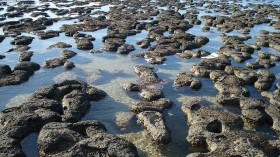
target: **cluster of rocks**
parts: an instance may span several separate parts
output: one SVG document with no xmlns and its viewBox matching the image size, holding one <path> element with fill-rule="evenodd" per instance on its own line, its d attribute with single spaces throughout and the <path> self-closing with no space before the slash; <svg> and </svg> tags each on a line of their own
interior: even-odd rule
<svg viewBox="0 0 280 157">
<path fill-rule="evenodd" d="M 268 23 L 272 22 L 268 15 L 271 14 L 277 14 L 277 12 L 273 6 L 272 4 L 271 6 L 252 4 L 252 3 L 247 6 L 244 6 L 236 4 L 229 4 L 219 3 L 219 2 L 215 4 L 211 3 L 205 6 L 205 8 L 210 9 L 217 9 L 217 11 L 225 15 L 212 16 L 208 15 L 201 17 L 202 20 L 206 22 L 204 26 L 211 27 L 215 27 L 222 31 L 226 33 L 228 33 L 234 30 L 239 30 L 239 32 L 243 34 L 247 34 L 249 33 L 251 28 L 258 24 Z M 246 8 L 250 7 L 255 8 L 252 10 L 248 9 Z M 244 10 L 243 10 L 239 8 L 244 8 Z M 258 10 L 260 11 L 255 11 L 254 9 Z"/>
<path fill-rule="evenodd" d="M 258 55 L 258 59 L 254 62 L 247 62 L 246 65 L 247 67 L 252 69 L 267 68 L 274 67 L 276 65 L 275 62 L 279 62 L 280 61 L 280 57 L 275 55 L 271 54 L 261 51 L 259 51 Z"/>
<path fill-rule="evenodd" d="M 185 50 L 185 51 L 181 53 L 177 53 L 176 55 L 181 58 L 186 59 L 195 58 L 199 58 L 207 56 L 211 54 L 211 53 L 205 50 L 202 50 L 198 49 L 200 50 L 195 50 L 194 52 L 190 50 Z"/>
<path fill-rule="evenodd" d="M 275 75 L 267 70 L 259 70 L 257 73 L 252 70 L 239 67 L 230 66 L 230 61 L 224 56 L 217 57 L 219 58 L 204 59 L 194 64 L 191 70 L 197 76 L 210 78 L 214 82 L 214 86 L 218 91 L 216 98 L 217 102 L 223 105 L 238 105 L 242 111 L 242 115 L 251 121 L 263 123 L 267 119 L 267 115 L 265 112 L 265 105 L 263 100 L 255 98 L 251 98 L 249 90 L 245 88 L 245 85 L 253 85 L 258 90 L 262 91 L 269 90 L 276 78 Z M 176 79 L 178 85 L 185 83 L 191 85 L 193 78 L 192 74 L 182 73 L 188 81 L 183 79 L 183 82 L 179 80 L 179 75 Z"/>
<path fill-rule="evenodd" d="M 24 103 L 20 106 L 3 110 L 0 114 L 0 122 L 3 127 L 0 129 L 1 134 L 0 155 L 17 156 L 25 156 L 21 148 L 20 141 L 32 133 L 41 131 L 39 135 L 38 144 L 39 152 L 41 156 L 69 156 L 83 154 L 86 156 L 96 155 L 129 156 L 138 156 L 135 146 L 131 143 L 112 135 L 106 133 L 106 128 L 100 123 L 96 121 L 86 121 L 78 122 L 89 110 L 91 105 L 89 101 L 96 101 L 103 98 L 106 94 L 105 92 L 94 87 L 90 87 L 84 82 L 72 80 L 73 81 L 65 81 L 61 83 L 39 89 Z"/>
<path fill-rule="evenodd" d="M 148 32 L 148 36 L 144 39 L 137 42 L 138 46 L 142 48 L 148 48 L 148 52 L 140 53 L 132 56 L 135 57 L 144 57 L 149 63 L 154 64 L 161 64 L 166 60 L 165 56 L 175 55 L 176 54 L 181 56 L 182 51 L 195 49 L 200 47 L 208 43 L 209 39 L 204 36 L 197 36 L 184 32 L 193 26 L 184 20 L 184 16 L 174 10 L 163 10 L 158 14 L 157 18 L 148 25 L 146 29 Z M 207 52 L 200 51 L 196 54 L 201 53 L 196 57 L 204 56 Z M 164 33 L 167 31 L 172 34 L 169 36 L 165 36 Z M 152 46 L 149 45 L 152 41 L 156 41 L 156 44 Z M 186 56 L 183 53 L 182 56 Z"/>
<path fill-rule="evenodd" d="M 40 69 L 40 65 L 36 63 L 28 61 L 23 61 L 16 65 L 12 71 L 11 68 L 7 65 L 0 65 L 0 86 L 14 85 L 19 84 L 28 80 L 30 76 L 34 74 L 34 72 Z"/>
<path fill-rule="evenodd" d="M 135 113 L 139 123 L 146 129 L 151 136 L 154 141 L 164 144 L 168 144 L 171 140 L 170 132 L 165 123 L 164 116 L 163 114 L 164 110 L 169 108 L 172 106 L 172 102 L 168 99 L 164 98 L 163 92 L 159 89 L 153 86 L 161 81 L 153 70 L 153 68 L 148 66 L 142 65 L 136 65 L 134 68 L 136 73 L 139 77 L 143 79 L 140 83 L 137 84 L 133 83 L 129 83 L 124 85 L 124 89 L 128 91 L 139 91 L 141 96 L 145 101 L 134 104 L 129 109 Z"/>
<path fill-rule="evenodd" d="M 259 49 L 256 47 L 251 46 L 253 45 L 245 44 L 244 41 L 245 41 L 251 38 L 252 37 L 246 36 L 247 37 L 232 36 L 228 36 L 224 34 L 221 34 L 223 43 L 224 43 L 224 46 L 219 49 L 219 53 L 230 57 L 235 61 L 239 63 L 241 63 L 247 60 L 252 58 L 250 54 L 254 53 L 254 48 L 255 48 Z"/>
<path fill-rule="evenodd" d="M 215 58 L 203 59 L 200 61 L 192 65 L 191 72 L 196 75 L 200 77 L 202 77 L 209 78 L 212 71 L 216 71 L 217 70 L 222 71 L 224 70 L 226 66 L 231 65 L 231 61 L 225 56 L 223 55 L 221 55 Z"/>
<path fill-rule="evenodd" d="M 78 155 L 87 157 L 94 156 L 115 156 L 120 157 L 124 156 L 133 157 L 138 157 L 138 153 L 136 147 L 131 143 L 123 139 L 111 134 L 107 133 L 106 129 L 104 125 L 97 121 L 92 120 L 90 121 L 83 121 L 75 123 L 56 122 L 52 122 L 45 125 L 41 130 L 38 139 L 38 148 L 40 156 L 64 157 L 71 156 L 76 156 Z"/>
<path fill-rule="evenodd" d="M 201 147 L 207 150 L 205 153 L 192 153 L 188 155 L 188 157 L 207 156 L 262 156 L 272 156 L 279 153 L 278 145 L 279 145 L 280 140 L 267 140 L 265 135 L 254 132 L 253 131 L 243 130 L 243 123 L 242 119 L 238 116 L 228 111 L 223 109 L 219 109 L 205 105 L 203 101 L 188 101 L 187 103 L 183 104 L 182 109 L 187 118 L 189 127 L 188 133 L 187 140 L 192 146 Z"/>
<path fill-rule="evenodd" d="M 37 18 L 39 19 L 34 20 L 30 18 L 26 18 L 21 20 L 15 21 L 13 21 L 1 22 L 0 25 L 3 29 L 3 31 L 6 35 L 11 36 L 17 36 L 24 32 L 27 33 L 31 33 L 43 30 L 47 28 L 47 26 L 53 25 L 52 24 L 57 21 L 52 19 L 43 17 Z"/>
<path fill-rule="evenodd" d="M 269 47 L 273 48 L 279 51 L 280 49 L 279 43 L 280 41 L 280 33 L 278 32 L 271 32 L 267 35 L 269 36 L 255 36 L 256 40 L 257 38 L 256 43 L 258 46 Z"/>
<path fill-rule="evenodd" d="M 62 50 L 60 53 L 61 58 L 55 58 L 47 60 L 43 63 L 43 66 L 46 68 L 53 68 L 64 65 L 64 68 L 67 69 L 71 69 L 75 67 L 75 64 L 72 62 L 66 59 L 69 59 L 75 56 L 77 53 L 71 50 Z"/>
</svg>

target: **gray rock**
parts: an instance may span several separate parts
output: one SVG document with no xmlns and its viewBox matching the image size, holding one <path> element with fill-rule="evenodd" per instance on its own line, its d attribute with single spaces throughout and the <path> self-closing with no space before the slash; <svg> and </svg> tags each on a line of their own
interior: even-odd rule
<svg viewBox="0 0 280 157">
<path fill-rule="evenodd" d="M 136 113 L 140 113 L 144 111 L 155 111 L 163 113 L 164 110 L 170 108 L 172 106 L 172 102 L 168 99 L 164 98 L 162 98 L 152 101 L 146 101 L 134 104 L 131 107 L 130 105 L 130 110 Z"/>
<path fill-rule="evenodd" d="M 60 156 L 64 157 L 69 156 L 75 156 L 79 155 L 84 156 L 113 156 L 120 157 L 124 156 L 131 157 L 138 157 L 138 153 L 136 147 L 131 143 L 127 141 L 116 136 L 110 134 L 106 132 L 105 126 L 99 122 L 95 121 L 83 121 L 76 123 L 50 123 L 44 126 L 40 132 L 38 139 L 38 144 L 39 154 L 42 155 L 52 156 L 56 157 Z"/>
<path fill-rule="evenodd" d="M 94 46 L 93 45 L 90 39 L 86 38 L 80 38 L 76 39 L 77 48 L 83 50 L 89 50 L 93 49 Z"/>
<path fill-rule="evenodd" d="M 120 112 L 116 114 L 116 124 L 119 129 L 123 132 L 127 132 L 127 131 L 131 130 L 132 125 L 133 127 L 134 122 L 136 122 L 135 114 L 131 112 Z"/>
<path fill-rule="evenodd" d="M 33 37 L 25 36 L 19 36 L 21 37 L 16 37 L 12 42 L 11 40 L 11 44 L 16 45 L 28 45 L 32 43 L 33 39 Z"/>
<path fill-rule="evenodd" d="M 121 46 L 118 48 L 118 53 L 123 54 L 128 54 L 130 52 L 135 50 L 134 46 L 129 44 L 125 44 Z"/>
<path fill-rule="evenodd" d="M 37 35 L 39 39 L 44 40 L 56 37 L 58 37 L 60 32 L 58 31 L 48 30 L 50 31 L 43 32 L 45 31 L 40 31 L 36 32 L 36 36 Z"/>
<path fill-rule="evenodd" d="M 198 146 L 206 148 L 209 148 L 209 152 L 203 153 L 192 153 L 188 155 L 189 157 L 198 156 L 245 156 L 268 156 L 267 152 L 273 151 L 277 151 L 278 148 L 274 145 L 269 142 L 265 137 L 260 134 L 251 131 L 247 131 L 240 129 L 243 127 L 243 123 L 242 119 L 238 116 L 226 110 L 220 109 L 218 110 L 203 104 L 203 102 L 195 101 L 190 101 L 182 106 L 182 110 L 187 117 L 189 128 L 188 132 L 187 141 L 193 146 Z"/>
<path fill-rule="evenodd" d="M 44 67 L 47 68 L 55 68 L 59 66 L 61 66 L 65 64 L 67 60 L 63 58 L 54 58 L 52 59 L 46 60 L 43 64 Z"/>
<path fill-rule="evenodd" d="M 54 48 L 68 48 L 73 46 L 71 45 L 63 42 L 59 42 L 55 44 L 49 46 L 49 49 Z"/>
<path fill-rule="evenodd" d="M 154 111 L 145 111 L 138 114 L 137 113 L 138 123 L 139 123 L 145 127 L 148 132 L 151 136 L 154 141 L 165 144 L 169 143 L 171 140 L 170 134 L 168 129 L 165 124 L 162 113 Z"/>
<path fill-rule="evenodd" d="M 19 57 L 19 61 L 21 62 L 26 61 L 30 61 L 32 56 L 33 56 L 33 52 L 29 51 L 23 51 L 25 52 L 21 52 Z"/>
<path fill-rule="evenodd" d="M 147 89 L 142 89 L 140 93 L 140 96 L 144 99 L 148 101 L 151 101 L 156 100 L 163 97 L 163 94 L 161 90 L 160 89 L 152 88 L 145 88 Z"/>
<path fill-rule="evenodd" d="M 68 59 L 74 57 L 77 53 L 71 50 L 63 50 L 60 52 L 60 56 L 65 59 Z"/>
<path fill-rule="evenodd" d="M 264 91 L 265 90 L 269 90 L 271 87 L 276 78 L 276 76 L 271 72 L 267 70 L 260 70 L 256 73 L 258 74 L 258 79 L 254 84 L 255 88 L 258 90 Z"/>
<path fill-rule="evenodd" d="M 25 156 L 22 151 L 20 145 L 20 141 L 30 134 L 39 131 L 45 125 L 51 122 L 71 121 L 75 122 L 79 120 L 88 112 L 90 105 L 89 101 L 95 100 L 99 100 L 105 96 L 104 92 L 93 87 L 88 86 L 86 83 L 79 81 L 72 80 L 70 81 L 65 81 L 59 84 L 56 84 L 52 86 L 42 88 L 33 93 L 31 97 L 24 103 L 18 107 L 10 108 L 3 110 L 0 114 L 0 123 L 4 127 L 0 129 L 2 142 L 5 143 L 5 139 L 7 139 L 5 145 L 0 144 L 0 153 L 6 152 L 8 156 L 15 154 L 20 154 L 21 156 Z M 61 142 L 65 142 L 62 138 L 54 136 L 60 134 L 58 133 L 62 133 L 66 140 L 74 141 L 78 139 L 71 135 L 78 135 L 71 132 L 61 132 L 56 128 L 54 129 L 58 131 L 51 131 L 52 137 L 58 138 L 60 139 L 53 139 L 53 141 L 58 143 Z M 59 150 L 64 147 L 60 147 L 57 145 L 52 145 L 48 148 L 54 148 L 55 150 Z M 74 125 L 73 128 L 79 130 L 84 123 L 78 126 L 80 127 Z M 57 125 L 60 129 L 64 129 L 61 125 Z M 71 145 L 71 141 L 63 146 L 67 146 L 67 144 Z M 81 134 L 85 131 L 81 131 L 80 130 Z M 88 132 L 93 132 L 89 130 Z"/>
<path fill-rule="evenodd" d="M 208 43 L 209 41 L 209 40 L 207 37 L 203 36 L 198 36 L 195 38 L 195 42 L 199 44 L 204 45 Z"/>
<path fill-rule="evenodd" d="M 68 70 L 69 70 L 75 67 L 75 64 L 73 62 L 67 61 L 64 63 L 64 68 Z"/>
<path fill-rule="evenodd" d="M 174 82 L 174 86 L 176 87 L 189 86 L 193 89 L 197 90 L 201 88 L 202 84 L 200 80 L 194 77 L 191 73 L 183 72 L 177 74 Z"/>
<path fill-rule="evenodd" d="M 196 75 L 201 77 L 205 77 L 209 78 L 210 72 L 214 70 L 224 70 L 227 65 L 231 65 L 231 62 L 226 57 L 222 56 L 220 57 L 208 59 L 203 59 L 200 61 L 196 63 L 192 66 L 191 71 L 192 72 Z"/>
<path fill-rule="evenodd" d="M 265 109 L 265 105 L 263 100 L 255 98 L 242 98 L 240 101 L 240 107 L 242 111 L 242 115 L 248 119 L 252 120 L 252 121 L 261 123 L 264 122 L 265 118 L 266 118 Z"/>
<path fill-rule="evenodd" d="M 8 65 L 2 64 L 0 66 L 0 75 L 3 76 L 4 75 L 8 75 L 12 73 L 10 72 L 12 72 L 10 67 Z"/>
<path fill-rule="evenodd" d="M 127 91 L 133 92 L 137 92 L 141 90 L 140 89 L 139 85 L 138 85 L 134 83 L 127 83 L 123 85 L 123 88 Z"/>
</svg>

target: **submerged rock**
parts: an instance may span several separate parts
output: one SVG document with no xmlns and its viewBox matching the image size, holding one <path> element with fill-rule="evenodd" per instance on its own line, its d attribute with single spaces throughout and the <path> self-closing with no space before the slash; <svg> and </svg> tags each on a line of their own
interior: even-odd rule
<svg viewBox="0 0 280 157">
<path fill-rule="evenodd" d="M 140 96 L 144 99 L 150 101 L 158 99 L 163 97 L 163 94 L 161 90 L 160 89 L 152 88 L 144 88 L 146 89 L 142 89 L 140 93 Z"/>
<path fill-rule="evenodd" d="M 154 111 L 145 111 L 138 114 L 137 113 L 138 123 L 139 123 L 145 127 L 148 132 L 152 137 L 153 140 L 160 143 L 166 144 L 170 142 L 171 140 L 170 134 L 168 129 L 165 124 L 162 113 Z"/>
<path fill-rule="evenodd" d="M 135 114 L 131 112 L 120 112 L 116 114 L 116 124 L 119 129 L 123 132 L 127 132 L 131 130 L 133 128 L 131 128 L 134 124 L 136 121 Z"/>
</svg>

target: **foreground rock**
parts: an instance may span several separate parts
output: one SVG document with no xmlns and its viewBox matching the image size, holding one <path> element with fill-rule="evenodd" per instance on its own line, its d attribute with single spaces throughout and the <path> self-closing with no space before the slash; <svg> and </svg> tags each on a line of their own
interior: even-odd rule
<svg viewBox="0 0 280 157">
<path fill-rule="evenodd" d="M 149 66 L 143 65 L 137 65 L 134 67 L 136 74 L 143 80 L 139 83 L 129 83 L 123 86 L 128 91 L 135 91 L 140 92 L 140 96 L 144 99 L 144 101 L 134 104 L 129 109 L 135 113 L 137 118 L 137 122 L 143 126 L 151 136 L 152 140 L 160 144 L 168 144 L 171 140 L 171 139 L 168 127 L 166 126 L 163 114 L 164 110 L 169 108 L 172 106 L 172 102 L 168 99 L 164 98 L 164 94 L 158 87 L 157 89 L 155 85 L 160 83 L 161 81 L 153 70 L 154 68 Z"/>
<path fill-rule="evenodd" d="M 228 111 L 224 110 L 218 110 L 214 108 L 204 106 L 202 102 L 196 101 L 190 101 L 183 105 L 182 109 L 188 120 L 189 129 L 187 139 L 189 143 L 193 146 L 197 146 L 202 147 L 210 151 L 206 153 L 192 153 L 188 155 L 189 157 L 206 156 L 269 156 L 276 153 L 279 151 L 276 145 L 272 144 L 278 142 L 277 140 L 273 141 L 266 140 L 264 136 L 255 132 L 243 130 L 242 131 L 243 123 L 242 119 L 238 116 Z"/>
<path fill-rule="evenodd" d="M 27 102 L 18 107 L 10 108 L 3 110 L 0 114 L 0 122 L 3 127 L 0 131 L 1 135 L 1 141 L 4 141 L 4 143 L 0 144 L 0 156 L 4 155 L 7 156 L 25 156 L 22 152 L 20 145 L 20 141 L 30 134 L 35 132 L 39 132 L 44 125 L 53 122 L 77 122 L 87 113 L 90 108 L 90 101 L 98 100 L 104 97 L 106 94 L 102 91 L 96 88 L 88 86 L 86 83 L 79 81 L 71 80 L 73 81 L 65 81 L 61 83 L 39 89 L 29 98 Z"/>
<path fill-rule="evenodd" d="M 40 132 L 38 139 L 38 147 L 40 156 L 64 157 L 73 156 L 82 156 L 86 157 L 95 156 L 110 156 L 121 157 L 125 156 L 130 157 L 138 157 L 138 153 L 136 147 L 131 143 L 125 140 L 111 134 L 107 133 L 104 125 L 97 121 L 82 121 L 75 123 L 62 123 L 56 122 L 50 123 L 44 126 Z"/>
<path fill-rule="evenodd" d="M 163 119 L 163 114 L 159 112 L 153 111 L 145 111 L 138 114 L 137 113 L 138 123 L 140 123 L 146 129 L 151 136 L 153 140 L 154 140 L 163 144 L 168 144 L 171 140 L 170 134 L 168 128 L 167 128 Z"/>
<path fill-rule="evenodd" d="M 272 123 L 272 128 L 278 132 L 280 132 L 280 114 L 279 116 L 280 108 L 280 91 L 278 87 L 277 88 L 275 91 L 271 92 L 269 92 L 265 91 L 261 93 L 262 96 L 269 100 L 269 104 L 270 103 L 266 109 L 266 113 L 271 117 Z"/>
<path fill-rule="evenodd" d="M 28 80 L 30 76 L 34 74 L 34 72 L 40 69 L 40 65 L 36 63 L 27 61 L 23 61 L 15 66 L 13 70 L 7 65 L 0 65 L 0 88 L 1 86 L 14 85 L 19 84 Z"/>
</svg>

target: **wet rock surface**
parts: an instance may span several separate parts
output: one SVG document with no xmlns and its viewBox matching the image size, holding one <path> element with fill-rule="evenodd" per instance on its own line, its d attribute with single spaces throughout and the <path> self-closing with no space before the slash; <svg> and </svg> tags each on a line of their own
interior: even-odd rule
<svg viewBox="0 0 280 157">
<path fill-rule="evenodd" d="M 142 65 L 137 65 L 133 68 L 138 76 L 144 80 L 137 84 L 133 83 L 125 84 L 124 87 L 127 91 L 140 91 L 140 96 L 145 100 L 138 103 L 133 104 L 130 108 L 131 111 L 135 113 L 137 118 L 137 122 L 143 126 L 151 137 L 152 140 L 158 143 L 163 144 L 167 144 L 171 142 L 171 136 L 168 127 L 166 126 L 163 111 L 171 107 L 173 103 L 168 99 L 164 98 L 164 94 L 161 90 L 154 87 L 148 87 L 151 85 L 159 84 L 161 80 L 158 78 L 157 74 L 153 71 L 153 67 Z"/>
<path fill-rule="evenodd" d="M 39 89 L 29 98 L 27 102 L 18 107 L 10 108 L 6 109 L 0 113 L 0 122 L 3 127 L 1 130 L 1 137 L 9 144 L 5 145 L 0 144 L 0 153 L 3 154 L 7 153 L 11 156 L 15 156 L 19 154 L 23 155 L 20 145 L 21 140 L 30 134 L 35 132 L 39 132 L 44 125 L 53 122 L 77 122 L 86 114 L 90 107 L 90 101 L 98 100 L 104 97 L 106 93 L 96 88 L 88 86 L 86 83 L 79 81 L 72 80 L 74 81 L 65 81 L 61 83 Z M 63 133 L 66 137 L 72 135 L 67 133 Z M 59 136 L 58 139 L 62 139 Z M 58 147 L 52 147 L 56 149 Z M 55 139 L 52 140 L 56 141 Z"/>
<path fill-rule="evenodd" d="M 188 119 L 189 131 L 187 138 L 188 141 L 191 145 L 196 146 L 208 147 L 208 153 L 192 153 L 187 156 L 227 156 L 232 155 L 241 156 L 245 155 L 262 156 L 269 156 L 273 154 L 278 154 L 279 152 L 278 148 L 271 144 L 273 140 L 272 141 L 265 139 L 264 135 L 249 131 L 242 130 L 243 122 L 241 118 L 230 112 L 222 109 L 220 110 L 211 107 L 205 106 L 202 102 L 190 101 L 182 106 L 182 110 Z"/>
<path fill-rule="evenodd" d="M 279 156 L 279 111 L 278 106 L 279 84 L 279 52 L 280 48 L 279 17 L 279 1 L 235 1 L 230 0 L 222 1 L 148 1 L 81 1 L 42 0 L 38 1 L 21 1 L 11 7 L 10 2 L 0 2 L 0 25 L 2 33 L 0 37 L 1 48 L 0 57 L 2 64 L 0 68 L 0 99 L 3 109 L 6 102 L 15 106 L 12 100 L 24 92 L 30 93 L 35 87 L 47 84 L 46 79 L 64 83 L 48 87 L 19 107 L 6 109 L 1 112 L 0 121 L 4 126 L 0 126 L 0 156 L 25 156 L 26 147 L 31 147 L 19 142 L 31 133 L 38 132 L 46 124 L 39 136 L 47 140 L 40 139 L 40 156 L 137 156 L 136 149 L 128 142 L 108 133 L 103 125 L 96 121 L 79 121 L 89 109 L 91 100 L 87 96 L 90 91 L 84 89 L 84 85 L 76 82 L 69 83 L 62 82 L 66 78 L 86 80 L 90 84 L 95 84 L 110 94 L 110 98 L 89 112 L 89 117 L 98 117 L 106 126 L 110 132 L 123 133 L 123 137 L 136 144 L 141 156 Z M 16 86 L 2 87 L 2 86 L 19 84 L 26 81 L 40 66 L 31 60 L 47 68 L 35 73 L 30 82 Z M 191 98 L 205 97 L 213 102 L 204 104 L 199 102 L 192 105 Z M 180 106 L 185 97 L 186 101 L 182 108 L 188 120 L 182 117 Z M 123 72 L 116 75 L 113 68 L 120 68 Z M 122 83 L 127 95 L 119 89 Z M 62 145 L 60 140 L 67 141 L 68 145 Z M 99 69 L 94 72 L 87 72 L 92 68 Z M 134 67 L 136 75 L 130 70 Z M 139 125 L 145 129 L 142 133 Z M 196 145 L 203 148 L 197 150 Z M 54 68 L 62 65 L 64 68 Z M 114 115 L 120 112 L 125 114 Z M 186 88 L 177 87 L 190 86 Z"/>
<path fill-rule="evenodd" d="M 73 46 L 71 45 L 63 42 L 59 42 L 55 44 L 49 46 L 49 49 L 54 48 L 68 48 Z"/>
<path fill-rule="evenodd" d="M 273 123 L 272 127 L 273 129 L 279 132 L 280 130 L 279 117 L 280 119 L 278 112 L 279 114 L 279 88 L 278 88 L 272 92 L 269 92 L 265 91 L 260 94 L 267 99 L 268 101 L 269 99 L 269 105 L 266 109 L 266 113 L 270 116 L 272 120 L 272 125 Z"/>
<path fill-rule="evenodd" d="M 106 132 L 106 129 L 104 125 L 97 121 L 82 121 L 75 123 L 65 123 L 55 122 L 49 123 L 42 128 L 39 135 L 38 140 L 38 148 L 40 156 L 75 156 L 79 155 L 84 156 L 116 156 L 120 157 L 122 156 L 137 157 L 138 155 L 136 147 L 131 143 L 123 139 L 113 135 Z"/>
<path fill-rule="evenodd" d="M 189 86 L 193 89 L 197 90 L 201 88 L 202 84 L 200 80 L 196 78 L 190 73 L 183 72 L 178 74 L 177 74 L 174 82 L 174 86 L 176 87 Z"/>
<path fill-rule="evenodd" d="M 19 84 L 28 80 L 30 76 L 34 74 L 34 72 L 40 69 L 40 65 L 36 63 L 27 61 L 23 61 L 15 66 L 13 70 L 7 65 L 1 65 L 0 72 L 1 70 L 0 81 L 0 86 L 14 85 Z"/>
<path fill-rule="evenodd" d="M 222 56 L 220 57 L 208 59 L 203 59 L 200 61 L 196 63 L 192 66 L 191 72 L 198 76 L 203 77 L 209 78 L 210 77 L 210 73 L 215 70 L 224 70 L 226 66 L 231 65 L 231 61 L 224 56 Z"/>
<path fill-rule="evenodd" d="M 65 62 L 66 64 L 66 59 L 62 58 L 52 58 L 54 59 L 46 60 L 44 63 L 44 67 L 47 68 L 53 68 L 64 65 Z"/>
</svg>

